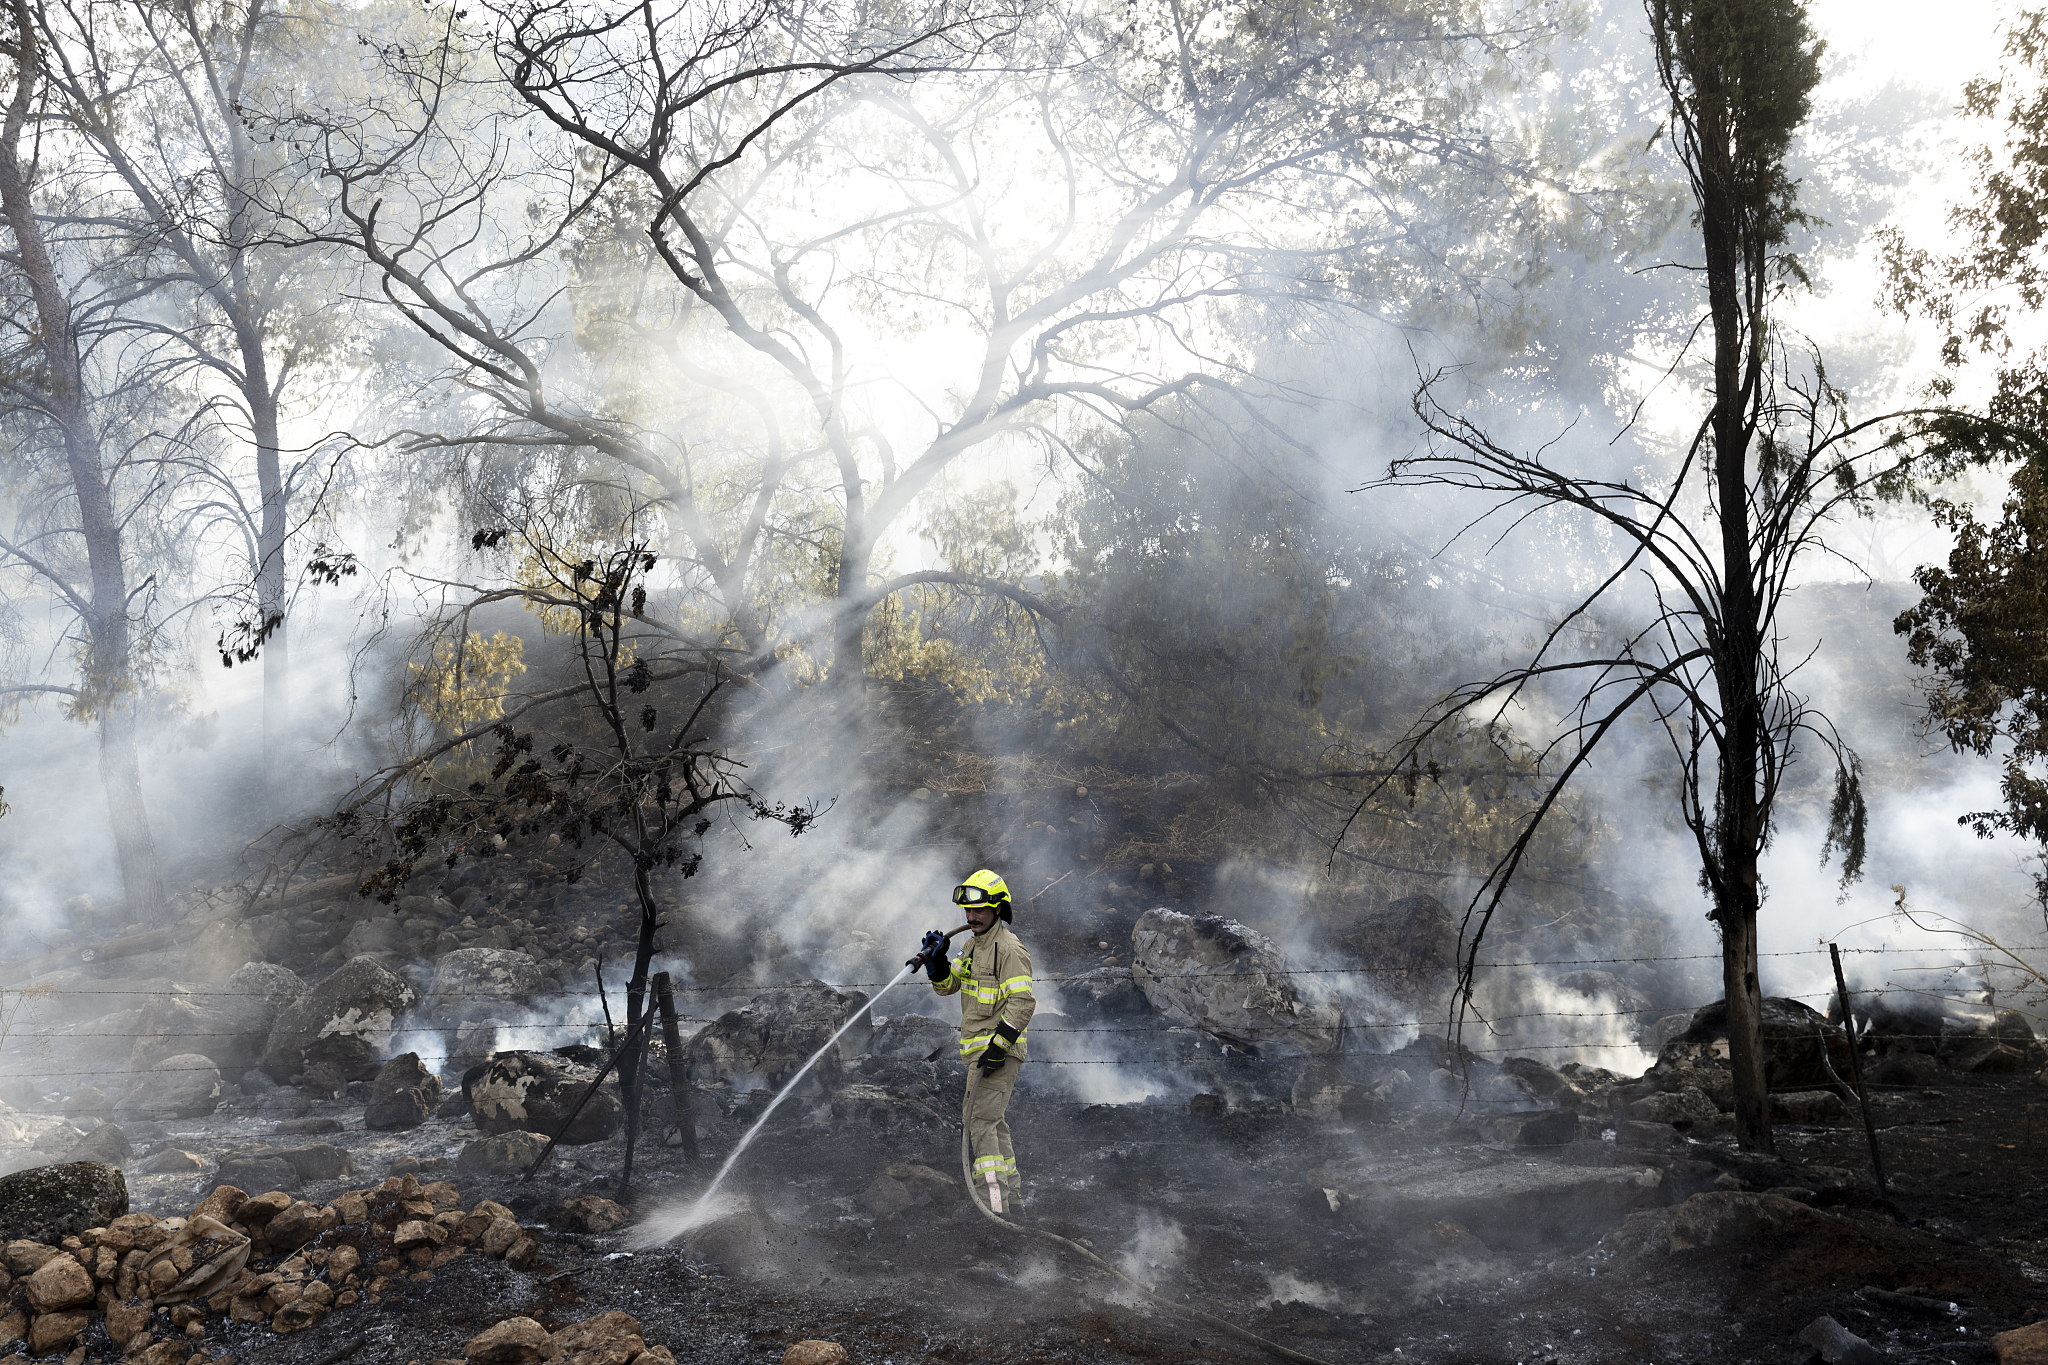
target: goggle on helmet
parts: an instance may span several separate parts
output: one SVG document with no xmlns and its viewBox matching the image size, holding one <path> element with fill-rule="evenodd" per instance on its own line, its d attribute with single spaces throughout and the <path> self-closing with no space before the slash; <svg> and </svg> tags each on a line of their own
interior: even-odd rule
<svg viewBox="0 0 2048 1365">
<path fill-rule="evenodd" d="M 1000 918 L 1006 923 L 1012 920 L 1009 889 L 1001 877 L 992 871 L 982 868 L 953 889 L 952 899 L 955 904 L 965 907 L 992 905 L 996 907 Z"/>
</svg>

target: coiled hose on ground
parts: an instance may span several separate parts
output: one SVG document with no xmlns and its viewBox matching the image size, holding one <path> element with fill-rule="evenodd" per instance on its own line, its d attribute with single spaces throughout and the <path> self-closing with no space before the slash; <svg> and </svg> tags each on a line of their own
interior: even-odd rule
<svg viewBox="0 0 2048 1365">
<path fill-rule="evenodd" d="M 1072 1240 L 1044 1230 L 1014 1223 L 1000 1216 L 975 1196 L 971 1173 L 970 1121 L 974 1096 L 980 1077 L 979 1067 L 970 1060 L 962 1114 L 961 1161 L 963 1182 L 969 1202 L 986 1218 L 1005 1230 L 1039 1238 L 1073 1252 L 1173 1313 L 1199 1323 L 1233 1339 L 1266 1352 L 1279 1359 L 1304 1365 L 1328 1365 L 1318 1358 L 1287 1348 L 1203 1311 L 1175 1301 L 1153 1287 L 1133 1279 L 1084 1246 Z"/>
</svg>

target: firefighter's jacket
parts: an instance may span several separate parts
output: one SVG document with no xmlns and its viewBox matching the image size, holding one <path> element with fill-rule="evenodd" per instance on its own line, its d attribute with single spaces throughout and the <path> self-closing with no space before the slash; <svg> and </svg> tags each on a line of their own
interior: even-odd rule
<svg viewBox="0 0 2048 1365">
<path fill-rule="evenodd" d="M 1024 1030 L 1035 1009 L 1030 953 L 1000 918 L 986 933 L 973 936 L 969 949 L 953 960 L 950 975 L 932 985 L 939 995 L 961 994 L 960 1055 L 963 1060 L 979 1056 L 996 1036 L 998 1028 L 1006 1026 L 1016 1034 L 1015 1042 L 1005 1045 L 1009 1055 L 1022 1059 L 1026 1052 Z"/>
</svg>

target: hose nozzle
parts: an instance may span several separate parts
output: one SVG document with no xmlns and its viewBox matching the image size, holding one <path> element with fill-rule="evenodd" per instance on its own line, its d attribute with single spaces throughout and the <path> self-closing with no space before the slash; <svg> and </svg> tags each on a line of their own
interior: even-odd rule
<svg viewBox="0 0 2048 1365">
<path fill-rule="evenodd" d="M 963 924 L 945 933 L 941 936 L 949 942 L 954 937 L 962 933 L 967 932 L 970 926 Z M 925 965 L 926 957 L 925 952 L 921 952 L 907 961 L 905 965 L 913 968 Z"/>
</svg>

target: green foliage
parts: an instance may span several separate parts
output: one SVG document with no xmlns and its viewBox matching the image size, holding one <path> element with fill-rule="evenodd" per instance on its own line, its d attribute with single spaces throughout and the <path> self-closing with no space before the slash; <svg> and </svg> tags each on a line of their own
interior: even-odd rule
<svg viewBox="0 0 2048 1365">
<path fill-rule="evenodd" d="M 1045 623 L 1029 609 L 1003 596 L 953 584 L 928 584 L 890 595 L 869 615 L 864 636 L 864 663 L 868 677 L 894 682 L 918 681 L 941 686 L 964 703 L 1040 704 L 1057 709 L 1068 699 L 1063 677 L 1049 663 Z M 921 529 L 950 573 L 1012 584 L 1031 583 L 1042 556 L 1031 525 L 1024 520 L 1015 486 L 1005 482 L 937 500 Z"/>
<path fill-rule="evenodd" d="M 1913 248 L 1895 231 L 1885 240 L 1890 300 L 1902 313 L 1925 315 L 1941 330 L 1945 375 L 1932 386 L 1938 398 L 1953 393 L 1957 373 L 1979 359 L 1995 366 L 1995 387 L 1982 419 L 1955 415 L 1930 431 L 1944 472 L 2005 465 L 2014 468 L 1998 521 L 1988 524 L 1959 499 L 1932 502 L 1935 523 L 1955 537 L 1946 565 L 1925 565 L 1914 574 L 1924 598 L 1894 622 L 1914 665 L 1932 670 L 1928 719 L 1956 750 L 1987 756 L 2003 748 L 2002 809 L 1966 813 L 1961 820 L 1984 837 L 2005 831 L 2048 847 L 2048 669 L 2040 647 L 2048 617 L 2048 352 L 2025 343 L 2013 324 L 2036 315 L 2048 296 L 2048 13 L 2029 9 L 2009 23 L 2001 70 L 1968 85 L 1963 110 L 1997 130 L 1970 154 L 1975 172 L 1972 196 L 1952 209 L 1949 220 L 1965 245 L 1945 255 Z"/>
<path fill-rule="evenodd" d="M 1809 221 L 1797 205 L 1797 185 L 1783 164 L 1795 136 L 1809 114 L 1824 44 L 1816 39 L 1799 0 L 1648 0 L 1657 57 L 1701 201 L 1700 220 L 1711 241 L 1723 213 L 1731 215 L 1749 256 L 1781 247 L 1791 226 Z M 1779 255 L 1780 270 L 1799 276 L 1796 257 Z"/>
<path fill-rule="evenodd" d="M 1900 312 L 1922 314 L 1941 328 L 1943 363 L 1953 372 L 1980 356 L 1997 364 L 1997 389 L 1988 411 L 1995 420 L 2036 432 L 2048 430 L 2048 372 L 2041 349 L 2026 346 L 2012 324 L 2035 315 L 2048 295 L 2048 115 L 2048 12 L 2025 9 L 2006 28 L 2005 60 L 1997 73 L 1968 83 L 1962 112 L 1996 126 L 1995 134 L 1968 154 L 1975 173 L 1972 196 L 1950 209 L 1950 225 L 1965 244 L 1955 252 L 1939 253 L 1913 247 L 1896 229 L 1884 234 L 1889 300 Z M 1953 378 L 1946 378 L 1935 386 L 1943 398 L 1953 389 Z"/>
<path fill-rule="evenodd" d="M 2048 668 L 2040 644 L 2048 634 L 2048 473 L 2038 461 L 2017 470 L 1997 524 L 1985 525 L 1967 507 L 1945 501 L 1935 504 L 1936 522 L 1956 537 L 1946 566 L 1923 566 L 1914 576 L 1924 595 L 1920 604 L 1896 618 L 1895 629 L 1907 637 L 1910 662 L 1935 671 L 1929 691 L 1930 718 L 1955 749 L 1985 755 L 2009 744 L 2001 780 L 2004 810 L 1973 812 L 1962 818 L 1982 836 L 2008 831 L 2048 845 Z"/>
</svg>

